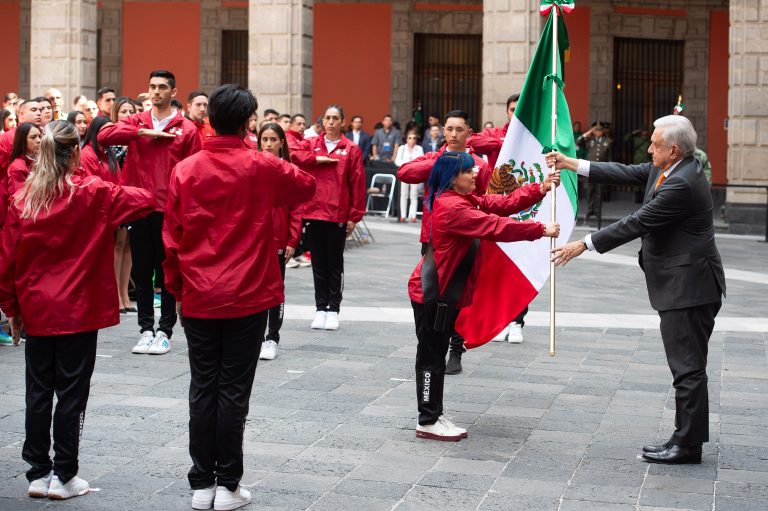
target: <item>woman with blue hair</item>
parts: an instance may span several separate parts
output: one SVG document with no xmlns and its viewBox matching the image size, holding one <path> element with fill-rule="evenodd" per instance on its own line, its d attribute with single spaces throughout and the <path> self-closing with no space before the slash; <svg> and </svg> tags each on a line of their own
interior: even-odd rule
<svg viewBox="0 0 768 511">
<path fill-rule="evenodd" d="M 552 186 L 560 183 L 560 171 L 551 172 L 543 182 L 526 185 L 507 195 L 486 195 L 479 197 L 471 194 L 476 185 L 475 162 L 469 154 L 457 152 L 446 152 L 435 161 L 428 182 L 430 192 L 424 204 L 432 213 L 432 231 L 430 248 L 409 279 L 409 294 L 414 312 L 418 342 L 416 357 L 417 398 L 419 414 L 416 437 L 449 441 L 456 441 L 467 436 L 466 430 L 456 427 L 443 413 L 443 383 L 450 336 L 460 309 L 471 305 L 478 275 L 482 262 L 482 247 L 472 246 L 475 239 L 497 242 L 533 241 L 545 237 L 557 237 L 561 228 L 556 221 L 545 224 L 533 221 L 520 222 L 509 217 L 540 202 Z M 440 312 L 427 312 L 441 309 L 425 294 L 432 289 L 452 305 L 446 289 L 457 285 L 453 278 L 456 273 L 463 273 L 466 281 L 455 309 L 447 311 L 444 321 L 439 320 Z M 476 250 L 476 257 L 464 259 L 470 250 Z M 460 263 L 471 264 L 471 269 L 461 270 Z M 431 285 L 435 276 L 437 283 Z"/>
</svg>

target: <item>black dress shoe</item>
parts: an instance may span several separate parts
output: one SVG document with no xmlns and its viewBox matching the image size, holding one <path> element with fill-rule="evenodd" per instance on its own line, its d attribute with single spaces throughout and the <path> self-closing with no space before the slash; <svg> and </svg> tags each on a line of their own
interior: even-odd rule
<svg viewBox="0 0 768 511">
<path fill-rule="evenodd" d="M 652 463 L 671 464 L 701 464 L 702 449 L 701 445 L 690 447 L 684 447 L 675 445 L 670 443 L 666 449 L 657 453 L 647 452 L 643 454 L 643 458 Z"/>
<path fill-rule="evenodd" d="M 126 314 L 127 312 L 128 311 L 124 308 L 120 308 L 119 311 L 120 314 Z"/>
<path fill-rule="evenodd" d="M 128 307 L 124 310 L 128 313 L 136 313 L 137 311 L 138 310 L 134 307 Z"/>
<path fill-rule="evenodd" d="M 445 374 L 449 375 L 453 375 L 461 373 L 462 369 L 461 362 L 461 358 L 451 356 L 448 361 L 446 365 L 446 370 Z"/>
<path fill-rule="evenodd" d="M 669 447 L 670 443 L 668 442 L 661 445 L 648 445 L 643 447 L 642 450 L 645 452 L 657 453 L 661 452 L 665 450 Z"/>
</svg>

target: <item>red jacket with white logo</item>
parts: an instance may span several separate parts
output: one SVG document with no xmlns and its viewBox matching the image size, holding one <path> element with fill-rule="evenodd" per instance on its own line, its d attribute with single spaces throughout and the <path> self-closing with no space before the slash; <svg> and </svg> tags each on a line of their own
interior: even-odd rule
<svg viewBox="0 0 768 511">
<path fill-rule="evenodd" d="M 120 176 L 119 172 L 114 174 L 110 173 L 107 155 L 100 149 L 97 157 L 90 143 L 82 148 L 81 155 L 81 165 L 85 176 L 96 176 L 107 182 L 118 184 Z"/>
<path fill-rule="evenodd" d="M 247 133 L 243 141 L 250 149 L 257 151 L 259 150 L 258 135 L 253 133 Z"/>
<path fill-rule="evenodd" d="M 20 219 L 23 203 L 9 208 L 0 246 L 0 307 L 9 317 L 21 313 L 27 334 L 39 336 L 72 334 L 105 328 L 119 324 L 119 301 L 113 263 L 114 240 L 113 233 L 122 224 L 145 216 L 155 209 L 157 201 L 148 191 L 137 188 L 116 186 L 98 179 L 86 178 L 76 172 L 72 177 L 74 192 L 70 197 L 69 190 L 54 201 L 49 212 L 43 208 L 35 219 Z"/>
<path fill-rule="evenodd" d="M 445 151 L 448 145 L 444 145 L 441 149 L 436 152 L 430 152 L 425 155 L 403 164 L 398 170 L 397 177 L 405 183 L 412 184 L 427 183 L 434 163 Z M 469 148 L 467 152 L 472 156 L 475 161 L 477 173 L 476 182 L 476 189 L 470 193 L 476 196 L 481 196 L 485 195 L 492 175 L 492 170 L 484 160 L 478 156 Z M 425 206 L 423 211 L 420 241 L 424 243 L 428 243 L 430 239 L 430 234 L 432 226 L 432 212 Z M 429 187 L 425 185 L 425 199 L 429 194 Z"/>
<path fill-rule="evenodd" d="M 357 223 L 362 219 L 365 211 L 365 176 L 361 151 L 359 147 L 342 135 L 336 148 L 329 155 L 325 143 L 325 131 L 317 137 L 312 137 L 299 142 L 291 151 L 292 160 L 303 170 L 314 176 L 317 181 L 317 190 L 312 200 L 304 205 L 303 218 L 342 223 L 349 221 Z M 316 156 L 326 156 L 339 161 L 335 163 L 316 164 Z"/>
<path fill-rule="evenodd" d="M 196 318 L 230 318 L 248 316 L 284 302 L 283 286 L 276 256 L 277 248 L 272 222 L 273 208 L 300 204 L 310 199 L 315 192 L 315 180 L 310 175 L 268 153 L 251 151 L 238 136 L 206 137 L 203 151 L 179 163 L 172 172 L 162 234 L 167 258 L 163 263 L 166 287 L 182 305 L 182 315 Z"/>
<path fill-rule="evenodd" d="M 289 129 L 285 132 L 286 138 L 290 151 L 293 151 L 298 144 L 304 140 L 304 136 L 303 135 Z"/>
<path fill-rule="evenodd" d="M 175 138 L 151 138 L 137 135 L 139 129 L 153 129 L 152 110 L 141 113 L 130 115 L 115 124 L 105 126 L 98 134 L 98 142 L 102 147 L 120 145 L 128 146 L 127 157 L 120 176 L 120 184 L 139 187 L 152 192 L 157 199 L 157 211 L 163 211 L 168 193 L 168 184 L 173 167 L 182 160 L 200 151 L 201 147 L 200 138 L 193 123 L 178 112 L 163 131 L 175 135 Z"/>
<path fill-rule="evenodd" d="M 541 223 L 529 220 L 522 223 L 508 216 L 535 205 L 545 197 L 540 192 L 538 182 L 519 188 L 509 195 L 486 195 L 479 197 L 470 194 L 462 195 L 449 188 L 436 198 L 433 205 L 433 243 L 438 282 L 442 296 L 451 278 L 469 249 L 474 238 L 494 242 L 535 241 L 543 236 L 545 226 Z M 481 243 L 471 272 L 457 307 L 459 309 L 472 305 L 478 276 L 482 262 L 483 248 Z M 423 257 L 409 279 L 409 296 L 415 302 L 424 303 L 421 276 Z"/>
<path fill-rule="evenodd" d="M 499 154 L 504 140 L 507 134 L 509 121 L 505 126 L 490 128 L 479 133 L 471 135 L 467 141 L 467 145 L 473 149 L 475 153 L 487 155 L 488 159 L 488 163 L 491 169 L 495 169 Z"/>
</svg>

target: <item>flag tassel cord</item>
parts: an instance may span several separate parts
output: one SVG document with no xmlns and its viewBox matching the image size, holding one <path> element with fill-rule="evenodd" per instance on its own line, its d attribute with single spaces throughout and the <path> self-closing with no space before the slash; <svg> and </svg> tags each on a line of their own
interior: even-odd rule
<svg viewBox="0 0 768 511">
<path fill-rule="evenodd" d="M 556 288 L 555 284 L 556 280 L 555 275 L 556 268 L 554 262 L 550 262 L 550 355 L 555 356 L 555 326 Z M 556 4 L 552 10 L 553 22 L 552 74 L 553 76 L 557 76 L 558 68 L 558 10 Z M 551 146 L 554 150 L 556 146 L 557 116 L 557 86 L 553 83 L 551 88 L 552 90 L 552 113 Z M 553 222 L 557 220 L 556 211 L 556 187 L 554 183 L 552 185 L 551 208 L 551 218 Z M 556 248 L 557 238 L 552 237 L 550 243 L 550 249 Z"/>
</svg>

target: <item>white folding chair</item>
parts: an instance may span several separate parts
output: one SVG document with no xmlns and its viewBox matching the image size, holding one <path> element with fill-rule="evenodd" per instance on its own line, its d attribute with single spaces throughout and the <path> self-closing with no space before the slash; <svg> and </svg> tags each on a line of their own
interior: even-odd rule
<svg viewBox="0 0 768 511">
<path fill-rule="evenodd" d="M 396 180 L 395 176 L 390 174 L 382 174 L 380 173 L 373 176 L 369 190 L 366 206 L 366 213 L 381 214 L 388 219 L 394 195 Z M 377 210 L 371 209 L 372 203 L 374 198 L 383 198 L 387 199 L 387 206 L 386 210 Z"/>
</svg>

